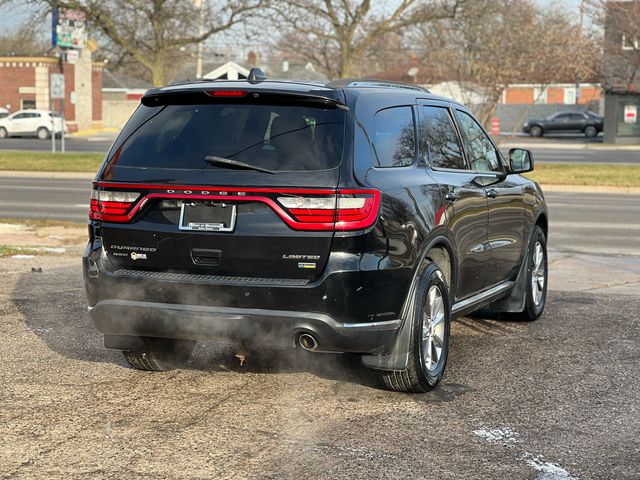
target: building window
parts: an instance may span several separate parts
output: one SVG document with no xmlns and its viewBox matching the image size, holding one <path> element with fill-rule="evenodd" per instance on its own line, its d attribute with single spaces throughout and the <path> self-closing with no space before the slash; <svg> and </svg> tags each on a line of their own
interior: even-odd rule
<svg viewBox="0 0 640 480">
<path fill-rule="evenodd" d="M 35 99 L 22 99 L 21 102 L 21 110 L 35 109 L 36 107 L 36 103 Z"/>
<path fill-rule="evenodd" d="M 568 87 L 564 88 L 564 99 L 563 103 L 566 105 L 571 105 L 576 103 L 577 94 L 576 96 L 577 91 L 575 86 L 571 87 Z"/>
<path fill-rule="evenodd" d="M 547 102 L 547 88 L 545 87 L 536 87 L 533 89 L 534 99 L 534 104 L 546 104 Z"/>
<path fill-rule="evenodd" d="M 622 37 L 622 48 L 625 52 L 626 51 L 640 50 L 640 39 L 636 37 L 637 38 L 628 37 L 624 34 Z"/>
</svg>

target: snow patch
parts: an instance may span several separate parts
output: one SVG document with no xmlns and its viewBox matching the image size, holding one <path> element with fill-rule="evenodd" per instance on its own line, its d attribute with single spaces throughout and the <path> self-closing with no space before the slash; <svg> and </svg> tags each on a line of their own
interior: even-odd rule
<svg viewBox="0 0 640 480">
<path fill-rule="evenodd" d="M 489 429 L 483 428 L 473 431 L 474 434 L 486 440 L 491 443 L 503 443 L 510 446 L 517 443 L 519 434 L 508 427 L 500 428 Z"/>
<path fill-rule="evenodd" d="M 572 476 L 567 470 L 555 464 L 549 462 L 545 462 L 529 453 L 524 453 L 519 459 L 530 467 L 541 473 L 537 478 L 537 480 L 577 480 L 577 477 Z"/>
<path fill-rule="evenodd" d="M 34 255 L 18 254 L 16 255 L 12 255 L 11 258 L 16 259 L 33 259 L 34 257 Z"/>
</svg>

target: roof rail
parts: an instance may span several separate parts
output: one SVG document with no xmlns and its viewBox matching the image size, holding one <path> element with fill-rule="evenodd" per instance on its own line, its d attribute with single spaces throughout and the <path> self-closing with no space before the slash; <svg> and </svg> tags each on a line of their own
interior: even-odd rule
<svg viewBox="0 0 640 480">
<path fill-rule="evenodd" d="M 385 80 L 362 78 L 364 79 L 341 79 L 332 81 L 324 85 L 331 88 L 365 87 L 374 88 L 395 88 L 416 90 L 427 93 L 431 93 L 427 89 L 418 85 L 407 84 L 405 83 Z"/>
</svg>

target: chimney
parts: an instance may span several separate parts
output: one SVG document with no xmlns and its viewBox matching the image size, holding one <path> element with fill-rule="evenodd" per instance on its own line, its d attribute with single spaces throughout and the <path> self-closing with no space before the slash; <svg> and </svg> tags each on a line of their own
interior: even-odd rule
<svg viewBox="0 0 640 480">
<path fill-rule="evenodd" d="M 257 65 L 257 54 L 253 51 L 249 51 L 247 57 L 247 62 L 249 66 L 253 66 Z"/>
</svg>

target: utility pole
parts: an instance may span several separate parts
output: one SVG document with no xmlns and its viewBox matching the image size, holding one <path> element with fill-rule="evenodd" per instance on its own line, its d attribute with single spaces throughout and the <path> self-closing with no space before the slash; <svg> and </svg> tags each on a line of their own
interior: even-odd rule
<svg viewBox="0 0 640 480">
<path fill-rule="evenodd" d="M 204 33 L 204 15 L 203 0 L 194 0 L 194 5 L 199 11 L 199 25 L 198 34 L 200 38 Z M 203 42 L 201 40 L 197 45 L 196 71 L 196 76 L 198 79 L 202 77 L 203 72 L 202 71 Z"/>
<path fill-rule="evenodd" d="M 583 38 L 584 21 L 584 17 L 585 9 L 584 0 L 580 0 L 579 11 L 579 39 L 582 40 Z M 575 104 L 578 105 L 580 97 L 580 79 L 578 74 L 576 74 L 576 82 L 575 91 L 576 89 L 575 98 Z"/>
</svg>

